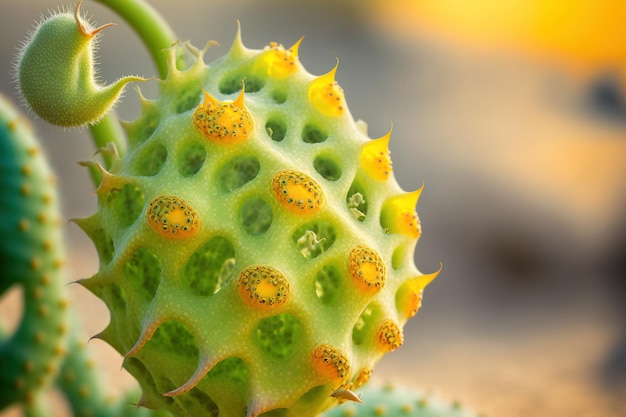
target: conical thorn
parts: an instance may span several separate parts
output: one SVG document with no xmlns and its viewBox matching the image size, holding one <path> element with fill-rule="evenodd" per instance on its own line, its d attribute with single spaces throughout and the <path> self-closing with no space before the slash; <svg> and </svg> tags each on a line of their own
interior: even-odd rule
<svg viewBox="0 0 626 417">
<path fill-rule="evenodd" d="M 352 391 L 348 389 L 343 388 L 339 388 L 329 395 L 332 396 L 330 397 L 341 399 L 339 400 L 344 400 L 351 401 L 359 403 L 365 403 L 357 394 Z"/>
<path fill-rule="evenodd" d="M 138 340 L 135 344 L 124 356 L 124 360 L 135 355 L 138 351 L 142 349 L 145 344 L 151 339 L 153 335 L 160 325 L 162 321 L 156 321 L 151 323 L 143 328 Z"/>
<path fill-rule="evenodd" d="M 178 396 L 187 392 L 194 388 L 214 366 L 215 362 L 206 358 L 200 362 L 196 370 L 189 380 L 179 387 L 171 391 L 162 394 L 163 396 L 170 397 Z"/>
</svg>

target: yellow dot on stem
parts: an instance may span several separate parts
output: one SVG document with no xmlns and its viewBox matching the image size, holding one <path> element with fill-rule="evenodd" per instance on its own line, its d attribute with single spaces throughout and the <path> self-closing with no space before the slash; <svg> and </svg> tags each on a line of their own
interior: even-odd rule
<svg viewBox="0 0 626 417">
<path fill-rule="evenodd" d="M 23 378 L 19 377 L 17 377 L 14 381 L 14 387 L 19 390 L 23 389 L 25 385 L 25 382 Z"/>
<path fill-rule="evenodd" d="M 173 196 L 160 196 L 151 200 L 146 216 L 147 221 L 151 228 L 155 231 L 162 237 L 169 239 L 185 239 L 194 236 L 198 231 L 200 227 L 200 220 L 197 213 L 189 204 L 179 197 Z"/>
<path fill-rule="evenodd" d="M 319 212 L 324 205 L 325 201 L 324 195 L 321 187 L 317 182 L 307 175 L 301 172 L 290 170 L 278 172 L 273 178 L 271 185 L 274 192 L 279 202 L 282 206 L 295 213 L 302 214 L 313 214 Z"/>
<path fill-rule="evenodd" d="M 192 117 L 194 125 L 196 128 L 204 137 L 212 142 L 222 144 L 233 144 L 241 142 L 248 138 L 253 133 L 253 120 L 251 115 L 244 105 L 244 89 L 243 87 L 238 97 L 233 102 L 219 101 L 203 90 L 205 99 L 195 110 Z"/>
<path fill-rule="evenodd" d="M 374 250 L 364 245 L 358 245 L 351 250 L 349 256 L 349 271 L 352 278 L 358 289 L 363 293 L 369 295 L 375 294 L 384 287 L 386 280 L 386 267 L 379 254 Z"/>
<path fill-rule="evenodd" d="M 415 210 L 416 205 L 423 188 L 423 186 L 416 191 L 389 198 L 383 205 L 381 212 L 381 224 L 388 233 L 397 234 L 402 234 L 416 239 L 420 237 L 421 233 L 421 227 L 419 219 Z"/>
<path fill-rule="evenodd" d="M 24 364 L 24 372 L 29 373 L 33 371 L 35 366 L 34 362 L 31 360 L 27 360 Z"/>
<path fill-rule="evenodd" d="M 29 221 L 26 219 L 21 219 L 18 223 L 18 229 L 23 232 L 27 231 L 29 229 L 30 225 Z"/>
<path fill-rule="evenodd" d="M 333 117 L 342 115 L 345 111 L 346 107 L 344 94 L 343 90 L 335 80 L 335 75 L 339 63 L 329 72 L 315 79 L 311 84 L 309 88 L 308 95 L 309 100 L 316 110 L 325 115 Z"/>
<path fill-rule="evenodd" d="M 41 266 L 41 260 L 38 258 L 32 258 L 30 261 L 30 266 L 32 270 L 38 270 Z"/>
<path fill-rule="evenodd" d="M 341 351 L 327 344 L 322 344 L 315 348 L 312 355 L 312 365 L 315 371 L 321 376 L 327 379 L 335 387 L 341 385 L 349 375 L 350 371 L 350 366 L 347 358 Z"/>
<path fill-rule="evenodd" d="M 86 386 L 81 386 L 78 391 L 78 393 L 81 398 L 85 398 L 89 397 L 90 392 L 88 387 Z"/>
<path fill-rule="evenodd" d="M 374 415 L 379 417 L 385 415 L 386 409 L 383 405 L 378 405 L 374 407 L 373 411 Z"/>
<path fill-rule="evenodd" d="M 266 266 L 249 266 L 242 271 L 239 278 L 238 287 L 239 293 L 244 302 L 257 309 L 264 310 L 271 310 L 282 306 L 287 303 L 290 293 L 290 285 L 288 281 L 281 272 L 272 267 Z"/>
<path fill-rule="evenodd" d="M 377 181 L 386 181 L 390 176 L 392 172 L 392 162 L 390 157 L 390 153 L 388 149 L 391 129 L 386 135 L 380 138 L 369 141 L 364 144 L 361 150 L 360 159 L 361 166 L 367 175 L 371 178 Z"/>
</svg>

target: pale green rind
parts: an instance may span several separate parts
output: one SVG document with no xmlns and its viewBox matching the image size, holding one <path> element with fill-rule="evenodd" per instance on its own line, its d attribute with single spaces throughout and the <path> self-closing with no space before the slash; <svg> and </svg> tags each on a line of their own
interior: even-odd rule
<svg viewBox="0 0 626 417">
<path fill-rule="evenodd" d="M 203 51 L 189 49 L 198 59 L 187 71 L 179 71 L 174 64 L 180 49 L 188 45 L 175 45 L 170 51 L 170 69 L 155 100 L 142 100 L 142 117 L 125 126 L 130 141 L 127 155 L 112 165 L 98 188 L 98 212 L 80 223 L 96 243 L 101 259 L 99 272 L 80 283 L 106 302 L 111 313 L 111 322 L 99 336 L 127 357 L 124 365 L 143 387 L 145 405 L 165 408 L 178 416 L 312 416 L 339 402 L 329 395 L 336 389 L 357 387 L 361 372 L 370 372 L 385 352 L 376 340 L 379 327 L 388 319 L 401 329 L 408 317 L 396 308 L 396 294 L 404 282 L 422 275 L 411 260 L 416 238 L 390 233 L 381 224 L 381 209 L 387 200 L 404 193 L 392 176 L 385 183 L 370 179 L 359 163 L 360 150 L 370 139 L 347 110 L 335 117 L 321 114 L 309 99 L 309 89 L 316 78 L 295 61 L 295 72 L 281 79 L 270 76 L 263 60 L 267 51 L 245 49 L 238 36 L 229 54 L 207 67 L 202 60 Z M 203 99 L 201 87 L 218 100 L 236 100 L 245 77 L 245 105 L 255 121 L 250 138 L 234 145 L 214 143 L 203 137 L 193 125 L 193 112 Z M 269 266 L 281 272 L 290 283 L 289 301 L 275 310 L 257 309 L 245 303 L 236 289 L 240 272 L 251 265 Z M 187 202 L 202 222 L 196 235 L 186 239 L 167 239 L 151 228 L 146 220 L 150 201 L 160 196 L 174 196 Z M 294 170 L 307 175 L 319 184 L 327 202 L 314 215 L 287 211 L 272 190 L 273 177 L 282 170 Z M 349 254 L 361 244 L 376 252 L 387 269 L 384 287 L 377 293 L 361 293 L 349 275 Z M 342 381 L 331 380 L 313 365 L 313 353 L 319 344 L 329 345 L 345 356 L 351 367 Z M 365 217 L 357 220 L 348 199 L 356 191 L 366 196 Z M 322 272 L 330 269 L 337 282 L 326 289 L 335 295 L 322 299 L 318 293 Z M 273 135 L 283 128 L 282 136 Z"/>
</svg>

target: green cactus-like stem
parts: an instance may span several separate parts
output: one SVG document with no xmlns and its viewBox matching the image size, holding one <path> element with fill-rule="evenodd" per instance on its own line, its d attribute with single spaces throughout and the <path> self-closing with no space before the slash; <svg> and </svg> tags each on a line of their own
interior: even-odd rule
<svg viewBox="0 0 626 417">
<path fill-rule="evenodd" d="M 326 412 L 318 417 L 437 417 L 477 417 L 481 416 L 458 402 L 447 402 L 434 396 L 413 390 L 389 385 L 382 387 L 368 385 L 358 392 L 363 403 L 347 403 Z"/>
<path fill-rule="evenodd" d="M 0 263 L 2 270 L 0 281 L 0 294 L 15 286 L 20 286 L 23 291 L 23 316 L 15 333 L 0 341 L 0 410 L 13 402 L 35 402 L 36 391 L 46 386 L 52 379 L 65 349 L 65 312 L 67 304 L 63 290 L 64 276 L 63 264 L 65 256 L 60 225 L 60 215 L 57 196 L 51 171 L 31 128 L 8 101 L 0 96 L 0 197 Z"/>
</svg>

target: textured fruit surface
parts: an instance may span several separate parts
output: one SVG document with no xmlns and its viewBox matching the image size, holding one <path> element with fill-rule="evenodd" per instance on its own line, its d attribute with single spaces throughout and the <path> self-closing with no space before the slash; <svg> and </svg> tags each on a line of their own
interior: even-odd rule
<svg viewBox="0 0 626 417">
<path fill-rule="evenodd" d="M 160 81 L 157 99 L 142 98 L 142 115 L 126 125 L 130 145 L 126 156 L 115 161 L 97 189 L 98 211 L 90 217 L 76 221 L 94 242 L 100 258 L 99 272 L 80 283 L 106 302 L 112 316 L 109 324 L 99 336 L 125 356 L 124 366 L 140 383 L 144 393 L 139 405 L 166 409 L 178 416 L 314 416 L 339 402 L 340 393 L 354 390 L 364 384 L 382 355 L 400 347 L 403 341 L 402 326 L 416 311 L 427 279 L 415 267 L 412 254 L 419 235 L 415 206 L 419 193 L 404 193 L 393 177 L 385 138 L 372 147 L 364 123 L 352 119 L 342 90 L 334 80 L 336 68 L 319 78 L 307 72 L 298 61 L 297 46 L 287 49 L 273 42 L 263 50 L 246 49 L 238 35 L 228 54 L 208 66 L 203 60 L 204 51 L 185 43 L 171 46 L 168 77 Z M 185 70 L 173 63 L 184 53 L 193 61 Z"/>
<path fill-rule="evenodd" d="M 326 412 L 318 417 L 448 417 L 478 417 L 476 413 L 457 402 L 449 403 L 430 395 L 405 388 L 389 386 L 382 387 L 368 386 L 359 391 L 360 398 L 364 403 L 347 403 Z"/>
</svg>

